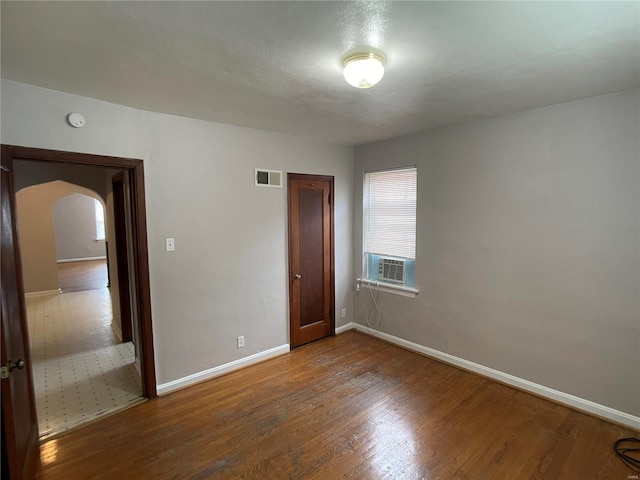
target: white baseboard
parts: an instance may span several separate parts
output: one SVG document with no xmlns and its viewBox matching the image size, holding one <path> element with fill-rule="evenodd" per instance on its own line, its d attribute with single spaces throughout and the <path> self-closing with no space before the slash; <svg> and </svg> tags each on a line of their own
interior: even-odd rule
<svg viewBox="0 0 640 480">
<path fill-rule="evenodd" d="M 352 322 L 350 322 L 342 326 L 338 327 L 335 328 L 335 334 L 339 334 L 349 330 L 355 329 L 356 328 L 355 326 L 356 324 Z"/>
<path fill-rule="evenodd" d="M 391 343 L 460 368 L 534 394 L 575 409 L 640 431 L 640 417 L 635 416 L 588 400 L 550 388 L 458 357 L 364 326 L 356 323 L 352 323 L 339 327 L 340 332 L 353 329 L 363 332 Z M 339 333 L 337 328 L 335 333 Z"/>
<path fill-rule="evenodd" d="M 57 260 L 57 263 L 65 263 L 80 262 L 85 261 L 102 260 L 106 260 L 106 256 L 99 256 L 95 257 L 87 257 L 79 258 L 61 259 Z"/>
<path fill-rule="evenodd" d="M 217 377 L 248 366 L 290 352 L 290 344 L 285 344 L 280 346 L 261 352 L 203 371 L 169 382 L 158 385 L 157 390 L 158 395 L 163 395 L 179 389 Z"/>
<path fill-rule="evenodd" d="M 25 293 L 25 298 L 39 297 L 44 296 L 57 295 L 61 293 L 60 289 L 55 289 L 53 290 L 47 290 L 43 291 L 29 292 Z"/>
<path fill-rule="evenodd" d="M 123 339 L 122 336 L 121 327 L 114 322 L 111 323 L 111 328 L 115 335 L 119 343 L 121 343 Z"/>
</svg>

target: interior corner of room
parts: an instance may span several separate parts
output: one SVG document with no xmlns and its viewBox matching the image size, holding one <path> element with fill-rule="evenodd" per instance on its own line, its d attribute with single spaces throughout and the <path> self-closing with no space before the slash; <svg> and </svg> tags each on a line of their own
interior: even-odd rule
<svg viewBox="0 0 640 480">
<path fill-rule="evenodd" d="M 380 84 L 360 91 L 344 83 L 342 69 L 351 57 L 301 62 L 289 43 L 265 42 L 265 50 L 281 44 L 291 65 L 257 53 L 242 39 L 267 34 L 265 25 L 285 27 L 269 8 L 277 8 L 283 18 L 307 7 L 317 13 L 320 26 L 331 4 L 254 5 L 265 17 L 264 25 L 247 5 L 217 5 L 221 12 L 241 11 L 252 19 L 235 34 L 216 24 L 235 40 L 224 40 L 205 61 L 182 50 L 216 43 L 202 32 L 187 35 L 163 16 L 182 7 L 170 3 L 148 17 L 144 5 L 77 6 L 79 14 L 104 18 L 145 40 L 129 53 L 123 35 L 113 41 L 124 50 L 123 76 L 139 62 L 149 68 L 135 77 L 149 92 L 132 81 L 129 93 L 100 88 L 100 81 L 73 83 L 71 74 L 50 66 L 55 79 L 38 81 L 18 59 L 40 59 L 33 71 L 45 75 L 46 58 L 28 44 L 6 50 L 21 32 L 3 17 L 2 151 L 23 152 L 11 162 L 18 235 L 27 311 L 42 329 L 73 307 L 87 313 L 91 303 L 104 306 L 94 321 L 113 349 L 104 358 L 122 358 L 122 375 L 111 383 L 134 388 L 122 395 L 126 404 L 168 394 L 282 355 L 318 337 L 294 332 L 291 312 L 300 312 L 299 296 L 322 296 L 320 337 L 352 330 L 640 432 L 640 81 L 637 76 L 639 39 L 630 32 L 639 23 L 622 12 L 639 8 L 623 1 L 607 13 L 598 2 L 558 6 L 558 17 L 541 14 L 532 5 L 508 6 L 492 2 L 491 9 L 523 8 L 546 26 L 580 8 L 599 35 L 580 37 L 573 22 L 563 35 L 541 27 L 551 38 L 535 47 L 524 32 L 520 52 L 508 48 L 518 28 L 536 27 L 518 19 L 495 35 L 472 20 L 481 14 L 472 4 L 456 14 L 446 2 L 419 2 L 405 7 L 447 17 L 459 14 L 469 36 L 485 40 L 488 51 L 471 55 L 467 35 L 429 20 L 444 49 L 401 55 L 399 45 L 379 56 L 386 70 Z M 416 167 L 412 248 L 385 251 L 384 240 L 367 250 L 366 175 Z M 154 46 L 143 62 L 134 61 L 140 45 L 155 44 L 147 31 L 131 27 L 147 20 L 170 38 L 166 51 Z M 3 5 L 3 15 L 37 35 L 28 5 Z M 42 5 L 60 25 L 72 25 L 68 5 Z M 311 264 L 325 272 L 324 281 L 302 290 Z M 382 258 L 403 267 L 399 276 L 377 276 Z M 155 69 L 166 59 L 174 61 L 170 84 Z M 76 58 L 97 69 L 99 62 L 74 45 Z M 431 64 L 411 70 L 411 57 L 429 57 Z M 324 38 L 311 23 L 305 23 L 310 38 Z M 99 285 L 85 289 L 89 269 Z M 193 26 L 203 28 L 193 10 L 188 12 Z M 314 251 L 307 256 L 296 250 L 302 243 Z M 620 42 L 597 42 L 615 33 Z M 611 22 L 599 27 L 598 11 Z M 217 7 L 208 2 L 199 6 L 204 12 Z M 461 63 L 449 64 L 445 59 L 455 54 Z M 395 14 L 397 4 L 378 14 Z M 434 84 L 424 79 L 433 67 Z M 82 286 L 73 284 L 74 275 L 82 276 Z M 45 162 L 28 154 L 50 156 Z"/>
<path fill-rule="evenodd" d="M 370 299 L 368 283 L 357 292 L 353 286 L 363 267 L 360 259 L 362 204 L 353 200 L 361 197 L 363 172 L 412 164 L 418 168 L 418 202 L 416 284 L 420 292 L 413 301 L 378 291 L 382 332 L 634 416 L 639 415 L 637 363 L 628 359 L 637 354 L 638 324 L 634 274 L 637 263 L 637 90 L 629 90 L 357 147 L 314 144 L 303 157 L 297 153 L 307 145 L 280 136 L 147 113 L 79 98 L 88 108 L 113 110 L 145 132 L 151 123 L 148 181 L 149 251 L 159 386 L 289 343 L 286 330 L 285 230 L 284 197 L 279 189 L 260 190 L 241 179 L 254 173 L 253 153 L 278 145 L 278 150 L 288 150 L 291 163 L 278 165 L 284 170 L 319 171 L 336 176 L 336 208 L 341 212 L 336 223 L 336 310 L 347 309 L 346 318 L 336 317 L 336 327 L 352 323 L 365 326 Z M 11 117 L 38 116 L 43 104 L 65 104 L 69 95 L 3 80 L 4 109 Z M 23 246 L 26 292 L 57 290 L 57 277 L 42 270 L 30 275 L 31 266 L 56 268 L 54 241 L 46 249 L 36 248 L 32 256 L 29 244 Z M 28 144 L 49 145 L 57 131 L 44 121 L 30 130 Z M 225 326 L 240 322 L 251 341 L 239 352 Z M 196 150 L 188 169 L 176 168 L 172 160 L 186 141 Z M 126 146 L 116 141 L 104 152 L 145 156 L 137 141 Z M 219 165 L 208 158 L 223 150 L 228 158 L 224 176 L 215 175 Z M 5 122 L 4 137 L 25 144 L 24 134 Z M 175 122 L 184 133 L 181 142 L 167 140 Z M 176 235 L 176 253 L 165 253 L 165 237 Z M 214 137 L 224 127 L 225 138 L 212 141 L 202 137 L 203 129 Z M 34 223 L 53 234 L 51 211 L 47 220 Z M 35 194 L 37 188 L 19 191 L 18 211 L 24 207 L 20 197 Z M 178 354 L 186 341 L 194 355 Z M 31 99 L 31 111 L 18 106 L 25 98 Z M 194 216 L 207 203 L 207 217 Z M 20 233 L 26 237 L 31 227 L 25 222 Z M 262 214 L 257 218 L 252 212 L 259 203 Z M 235 199 L 231 210 L 226 199 Z"/>
</svg>

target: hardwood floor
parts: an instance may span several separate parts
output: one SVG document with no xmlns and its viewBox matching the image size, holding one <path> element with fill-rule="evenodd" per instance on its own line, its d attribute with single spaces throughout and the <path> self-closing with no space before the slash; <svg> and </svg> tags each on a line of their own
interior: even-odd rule
<svg viewBox="0 0 640 480">
<path fill-rule="evenodd" d="M 58 263 L 58 277 L 60 288 L 63 293 L 83 291 L 103 288 L 107 286 L 108 282 L 108 277 L 106 260 L 92 260 L 86 261 L 63 263 Z"/>
<path fill-rule="evenodd" d="M 616 439 L 637 433 L 407 351 L 360 333 L 349 332 L 300 347 L 291 353 L 148 402 L 42 444 L 40 479 L 203 479 L 207 478 L 294 479 L 526 479 L 606 479 L 625 480 L 633 473 L 614 456 L 611 445 Z"/>
</svg>

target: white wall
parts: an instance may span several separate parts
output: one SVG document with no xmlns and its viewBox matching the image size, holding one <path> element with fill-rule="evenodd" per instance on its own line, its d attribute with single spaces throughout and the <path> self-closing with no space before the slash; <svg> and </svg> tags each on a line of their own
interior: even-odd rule
<svg viewBox="0 0 640 480">
<path fill-rule="evenodd" d="M 147 112 L 13 82 L 2 80 L 2 143 L 144 159 L 145 172 L 152 308 L 158 384 L 164 383 L 256 353 L 288 343 L 288 313 L 286 189 L 256 188 L 253 183 L 254 167 L 261 167 L 299 173 L 335 175 L 336 311 L 347 308 L 347 319 L 335 318 L 338 326 L 350 321 L 352 309 L 352 220 L 353 148 L 314 142 L 289 136 Z M 73 111 L 80 111 L 88 121 L 83 129 L 74 129 L 65 124 L 65 115 Z M 176 237 L 176 252 L 164 251 L 165 237 Z M 247 347 L 236 349 L 236 338 L 245 335 Z"/>
<path fill-rule="evenodd" d="M 632 90 L 399 138 L 355 148 L 354 272 L 361 273 L 362 225 L 362 172 L 412 164 L 418 165 L 418 207 L 416 283 L 421 291 L 415 300 L 381 293 L 382 331 L 402 338 L 570 394 L 634 415 L 640 415 L 640 204 L 639 93 Z M 356 320 L 363 324 L 371 301 L 366 290 L 356 297 Z"/>
</svg>

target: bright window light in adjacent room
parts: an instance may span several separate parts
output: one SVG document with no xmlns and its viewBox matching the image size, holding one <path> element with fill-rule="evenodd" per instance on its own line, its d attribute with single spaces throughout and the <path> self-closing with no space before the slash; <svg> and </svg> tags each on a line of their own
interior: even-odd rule
<svg viewBox="0 0 640 480">
<path fill-rule="evenodd" d="M 96 234 L 96 240 L 105 240 L 105 228 L 104 209 L 101 203 L 96 199 L 94 199 L 95 204 L 95 212 Z"/>
<path fill-rule="evenodd" d="M 381 57 L 373 53 L 360 53 L 347 57 L 344 61 L 344 67 L 343 74 L 346 81 L 354 87 L 364 89 L 372 87 L 378 83 L 382 78 L 384 74 L 384 68 Z"/>
</svg>

